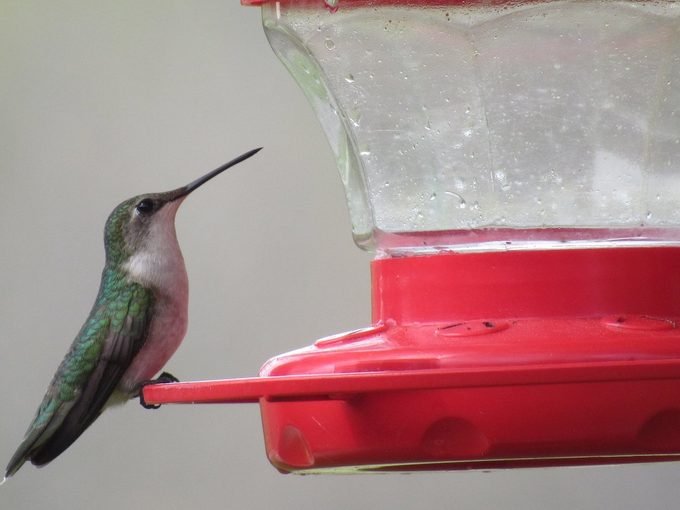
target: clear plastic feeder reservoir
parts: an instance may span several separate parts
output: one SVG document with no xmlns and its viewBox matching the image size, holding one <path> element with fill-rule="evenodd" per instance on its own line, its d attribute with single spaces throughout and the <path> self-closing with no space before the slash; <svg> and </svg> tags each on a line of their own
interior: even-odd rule
<svg viewBox="0 0 680 510">
<path fill-rule="evenodd" d="M 466 1 L 405 2 L 340 0 L 324 4 L 320 1 L 271 1 L 262 5 L 264 27 L 272 47 L 310 99 L 334 151 L 346 190 L 356 242 L 388 254 L 422 252 L 612 246 L 678 244 L 680 219 L 680 3 L 675 1 L 514 1 Z"/>
<path fill-rule="evenodd" d="M 309 98 L 334 152 L 345 189 L 356 243 L 377 255 L 372 264 L 372 327 L 319 340 L 314 345 L 268 360 L 258 378 L 152 386 L 144 389 L 147 402 L 260 402 L 268 457 L 282 471 L 420 469 L 575 464 L 676 459 L 680 451 L 680 1 L 552 1 L 250 0 L 261 6 L 265 31 L 272 47 Z"/>
</svg>

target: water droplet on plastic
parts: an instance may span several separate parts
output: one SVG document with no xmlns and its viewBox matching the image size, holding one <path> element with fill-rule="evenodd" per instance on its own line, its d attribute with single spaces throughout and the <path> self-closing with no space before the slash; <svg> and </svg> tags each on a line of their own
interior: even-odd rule
<svg viewBox="0 0 680 510">
<path fill-rule="evenodd" d="M 348 110 L 347 115 L 348 119 L 354 127 L 358 127 L 360 126 L 361 116 L 361 112 L 358 110 Z"/>
<path fill-rule="evenodd" d="M 651 219 L 653 215 L 651 211 L 647 211 L 646 214 L 646 219 L 649 220 Z"/>
<path fill-rule="evenodd" d="M 458 202 L 458 207 L 462 209 L 466 208 L 467 204 L 464 198 L 459 194 L 455 192 L 451 191 L 445 191 L 446 195 L 456 199 Z"/>
<path fill-rule="evenodd" d="M 347 74 L 349 75 L 345 77 L 345 81 L 348 83 L 353 83 L 355 80 L 354 76 L 350 73 L 351 74 Z"/>
<path fill-rule="evenodd" d="M 325 41 L 325 46 L 328 50 L 332 50 L 335 48 L 335 44 L 332 39 L 328 38 L 326 38 Z"/>
<path fill-rule="evenodd" d="M 433 192 L 429 198 L 430 201 L 432 201 L 436 200 L 437 196 L 436 192 Z"/>
</svg>

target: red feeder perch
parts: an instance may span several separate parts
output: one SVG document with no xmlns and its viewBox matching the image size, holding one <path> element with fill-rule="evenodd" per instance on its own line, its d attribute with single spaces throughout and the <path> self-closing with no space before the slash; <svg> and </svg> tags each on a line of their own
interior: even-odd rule
<svg viewBox="0 0 680 510">
<path fill-rule="evenodd" d="M 343 0 L 321 1 L 261 2 L 265 31 L 275 51 L 308 95 L 339 162 L 357 244 L 376 253 L 372 266 L 373 327 L 318 340 L 314 345 L 269 359 L 258 377 L 149 386 L 143 392 L 148 404 L 259 402 L 269 460 L 280 470 L 297 472 L 482 468 L 675 460 L 680 454 L 680 182 L 680 93 L 670 84 L 680 81 L 680 11 L 677 2 L 533 1 L 453 1 L 419 2 Z"/>
</svg>

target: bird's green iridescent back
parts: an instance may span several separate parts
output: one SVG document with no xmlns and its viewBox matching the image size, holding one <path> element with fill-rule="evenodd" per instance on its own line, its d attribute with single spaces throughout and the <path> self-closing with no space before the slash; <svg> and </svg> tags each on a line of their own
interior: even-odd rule
<svg viewBox="0 0 680 510">
<path fill-rule="evenodd" d="M 153 295 L 151 291 L 134 282 L 128 282 L 121 271 L 107 267 L 103 272 L 100 289 L 92 311 L 80 331 L 58 371 L 55 378 L 61 374 L 61 385 L 60 398 L 66 400 L 72 399 L 76 391 L 80 388 L 99 360 L 107 340 L 112 334 L 116 336 L 123 335 L 128 336 L 139 328 L 130 328 L 142 318 L 144 322 L 153 300 Z M 137 349 L 132 349 L 135 353 L 143 343 L 143 339 L 130 338 L 130 342 L 138 345 Z"/>
<path fill-rule="evenodd" d="M 137 283 L 130 282 L 118 267 L 107 263 L 102 275 L 101 286 L 92 310 L 58 369 L 31 425 L 28 430 L 22 443 L 8 465 L 7 472 L 10 477 L 27 459 L 38 465 L 48 463 L 70 445 L 99 415 L 135 355 L 143 345 L 148 334 L 154 300 L 152 291 Z"/>
</svg>

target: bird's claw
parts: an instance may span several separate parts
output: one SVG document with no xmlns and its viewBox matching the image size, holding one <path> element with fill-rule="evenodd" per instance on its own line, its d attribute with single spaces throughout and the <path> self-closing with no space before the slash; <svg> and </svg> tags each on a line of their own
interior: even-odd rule
<svg viewBox="0 0 680 510">
<path fill-rule="evenodd" d="M 153 380 L 156 383 L 163 383 L 180 382 L 178 378 L 175 377 L 175 376 L 168 372 L 162 372 L 157 379 Z"/>
<path fill-rule="evenodd" d="M 160 404 L 149 404 L 145 401 L 143 393 L 143 388 L 150 385 L 161 384 L 179 382 L 179 380 L 173 375 L 167 372 L 163 372 L 155 379 L 142 382 L 139 386 L 139 397 L 140 405 L 146 409 L 158 409 L 160 406 Z"/>
</svg>

